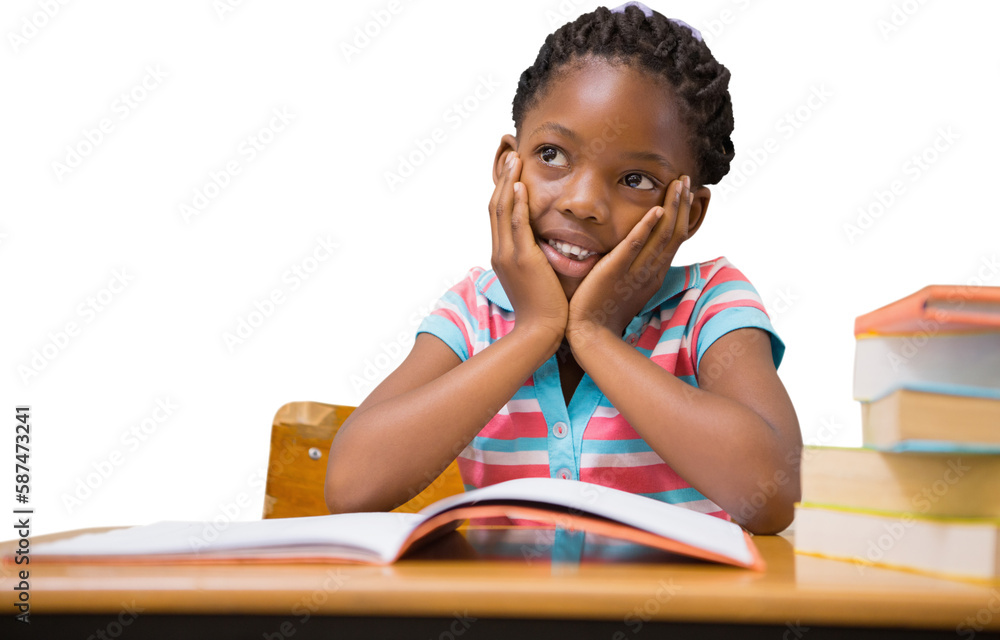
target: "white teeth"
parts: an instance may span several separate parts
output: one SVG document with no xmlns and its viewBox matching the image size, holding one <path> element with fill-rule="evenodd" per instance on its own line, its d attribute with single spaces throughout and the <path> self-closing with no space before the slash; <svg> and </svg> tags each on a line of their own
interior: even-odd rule
<svg viewBox="0 0 1000 640">
<path fill-rule="evenodd" d="M 586 259 L 596 253 L 584 249 L 576 245 L 551 239 L 547 241 L 549 245 L 556 249 L 560 253 L 565 256 L 581 261 Z"/>
</svg>

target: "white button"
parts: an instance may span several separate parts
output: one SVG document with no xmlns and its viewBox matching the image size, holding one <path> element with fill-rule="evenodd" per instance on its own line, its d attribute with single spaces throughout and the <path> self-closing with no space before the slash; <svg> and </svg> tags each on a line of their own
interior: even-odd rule
<svg viewBox="0 0 1000 640">
<path fill-rule="evenodd" d="M 629 345 L 633 345 L 634 346 L 637 342 L 639 337 L 635 334 L 630 334 L 627 338 L 626 340 Z"/>
<path fill-rule="evenodd" d="M 558 438 L 564 438 L 568 434 L 569 430 L 568 426 L 563 422 L 559 421 L 553 425 L 553 434 Z"/>
<path fill-rule="evenodd" d="M 572 478 L 572 474 L 569 468 L 562 468 L 557 471 L 556 476 L 561 479 L 567 480 Z"/>
</svg>

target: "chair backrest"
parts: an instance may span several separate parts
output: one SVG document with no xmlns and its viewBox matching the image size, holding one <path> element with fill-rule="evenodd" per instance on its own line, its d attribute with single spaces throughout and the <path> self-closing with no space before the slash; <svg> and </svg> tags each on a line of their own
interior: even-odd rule
<svg viewBox="0 0 1000 640">
<path fill-rule="evenodd" d="M 272 518 L 321 515 L 329 514 L 324 497 L 325 479 L 330 445 L 337 431 L 354 409 L 350 406 L 331 405 L 315 402 L 294 402 L 283 405 L 273 419 L 263 518 Z M 455 461 L 422 492 L 393 511 L 415 512 L 436 501 L 464 490 L 457 464 Z"/>
</svg>

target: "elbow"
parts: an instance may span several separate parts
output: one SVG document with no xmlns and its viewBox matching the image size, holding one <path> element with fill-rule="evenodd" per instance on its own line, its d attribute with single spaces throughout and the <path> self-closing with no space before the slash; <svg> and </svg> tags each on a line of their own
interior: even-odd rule
<svg viewBox="0 0 1000 640">
<path fill-rule="evenodd" d="M 772 506 L 772 508 L 764 510 L 747 520 L 737 522 L 754 535 L 772 535 L 780 533 L 790 526 L 794 517 L 794 506 L 792 502 Z"/>
<path fill-rule="evenodd" d="M 378 493 L 373 491 L 375 485 L 368 481 L 363 480 L 341 465 L 336 470 L 332 464 L 327 471 L 324 487 L 324 497 L 327 508 L 331 514 L 379 511 L 387 511 L 391 509 L 391 505 L 386 505 Z"/>
<path fill-rule="evenodd" d="M 332 469 L 328 469 L 324 487 L 324 496 L 327 507 L 331 514 L 352 513 L 370 510 L 364 508 L 359 502 L 356 487 L 340 474 L 335 473 Z"/>
<path fill-rule="evenodd" d="M 324 490 L 324 497 L 327 508 L 331 514 L 346 513 L 350 511 L 346 504 L 340 499 L 344 492 L 328 471 L 325 483 Z"/>
<path fill-rule="evenodd" d="M 783 474 L 786 480 L 785 484 L 772 483 L 768 486 L 757 486 L 758 490 L 751 495 L 742 497 L 738 508 L 730 513 L 735 521 L 747 530 L 756 535 L 771 535 L 780 533 L 790 526 L 794 518 L 794 505 L 801 499 L 800 484 L 797 474 L 793 477 Z"/>
</svg>

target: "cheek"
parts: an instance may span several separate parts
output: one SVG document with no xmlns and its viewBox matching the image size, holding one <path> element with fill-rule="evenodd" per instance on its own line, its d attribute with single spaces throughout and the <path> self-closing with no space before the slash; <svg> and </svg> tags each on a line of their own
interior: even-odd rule
<svg viewBox="0 0 1000 640">
<path fill-rule="evenodd" d="M 552 209 L 552 205 L 558 194 L 558 184 L 540 178 L 529 173 L 523 173 L 520 180 L 525 186 L 528 193 L 528 199 L 530 218 L 533 220 L 544 214 Z"/>
</svg>

